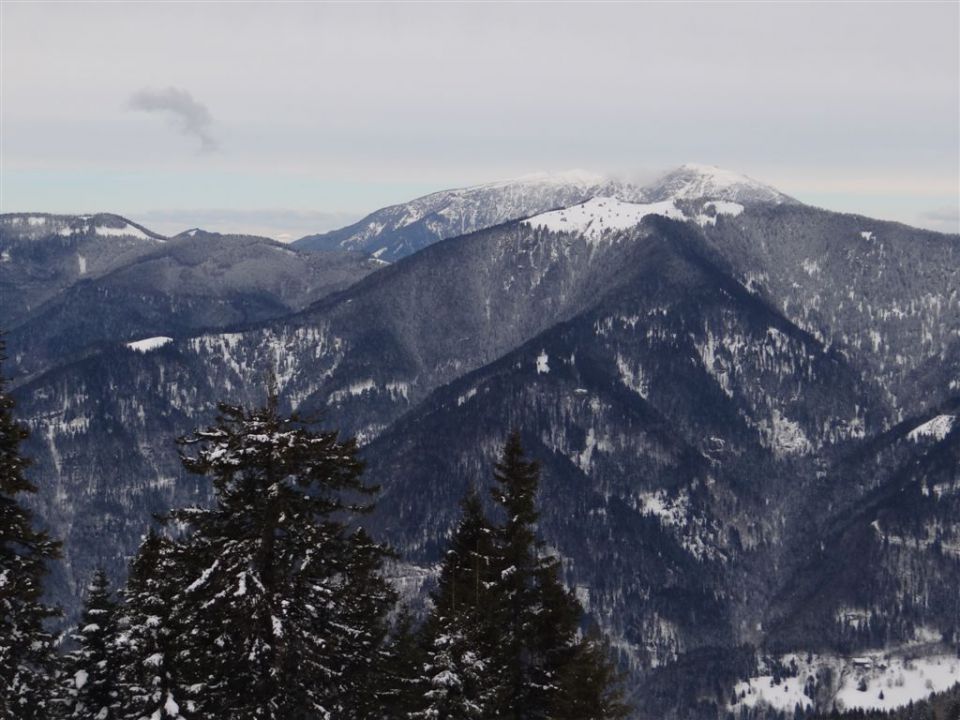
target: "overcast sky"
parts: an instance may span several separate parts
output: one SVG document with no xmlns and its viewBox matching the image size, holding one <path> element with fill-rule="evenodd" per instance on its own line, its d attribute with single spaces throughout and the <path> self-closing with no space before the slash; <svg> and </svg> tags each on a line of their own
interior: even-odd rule
<svg viewBox="0 0 960 720">
<path fill-rule="evenodd" d="M 435 190 L 532 173 L 580 168 L 626 177 L 645 177 L 688 161 L 719 165 L 748 174 L 808 203 L 955 232 L 960 224 L 960 3 L 935 3 L 436 4 L 2 3 L 2 145 L 0 211 L 117 212 L 166 233 L 192 226 L 290 236 L 331 228 L 376 208 Z"/>
</svg>

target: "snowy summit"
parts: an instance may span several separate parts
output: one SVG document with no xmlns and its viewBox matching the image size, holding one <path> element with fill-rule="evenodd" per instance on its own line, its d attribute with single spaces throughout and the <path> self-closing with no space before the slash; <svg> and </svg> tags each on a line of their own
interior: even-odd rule
<svg viewBox="0 0 960 720">
<path fill-rule="evenodd" d="M 643 190 L 650 200 L 720 200 L 739 203 L 750 203 L 765 202 L 781 204 L 788 203 L 795 204 L 797 201 L 771 187 L 742 174 L 713 166 L 693 163 L 688 163 L 668 173 Z"/>
</svg>

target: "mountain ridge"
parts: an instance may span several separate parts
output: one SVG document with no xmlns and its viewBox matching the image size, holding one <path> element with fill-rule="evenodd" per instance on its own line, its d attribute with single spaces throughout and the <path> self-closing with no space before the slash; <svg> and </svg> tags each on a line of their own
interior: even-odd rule
<svg viewBox="0 0 960 720">
<path fill-rule="evenodd" d="M 508 180 L 440 191 L 374 211 L 359 221 L 344 228 L 299 239 L 292 244 L 305 250 L 344 247 L 360 249 L 372 255 L 393 261 L 440 240 L 470 232 L 482 226 L 489 226 L 575 205 L 600 197 L 609 197 L 632 203 L 657 202 L 668 200 L 692 201 L 703 200 L 790 203 L 797 201 L 748 177 L 707 165 L 688 164 L 663 175 L 652 183 L 642 186 L 580 170 L 561 173 L 537 173 Z"/>
</svg>

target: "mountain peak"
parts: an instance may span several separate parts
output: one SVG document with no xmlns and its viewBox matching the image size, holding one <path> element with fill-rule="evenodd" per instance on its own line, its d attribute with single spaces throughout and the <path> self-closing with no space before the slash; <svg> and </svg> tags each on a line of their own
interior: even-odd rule
<svg viewBox="0 0 960 720">
<path fill-rule="evenodd" d="M 792 198 L 767 185 L 745 175 L 711 165 L 692 163 L 687 163 L 666 174 L 645 189 L 646 196 L 652 200 L 722 200 L 742 203 L 763 202 L 780 204 L 798 202 Z"/>
</svg>

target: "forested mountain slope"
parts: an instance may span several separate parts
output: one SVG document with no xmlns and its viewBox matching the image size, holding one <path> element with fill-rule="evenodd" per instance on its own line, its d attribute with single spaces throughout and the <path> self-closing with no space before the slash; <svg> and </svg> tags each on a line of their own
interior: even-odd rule
<svg viewBox="0 0 960 720">
<path fill-rule="evenodd" d="M 45 369 L 100 350 L 116 341 L 134 341 L 156 336 L 180 336 L 202 330 L 239 325 L 288 315 L 382 267 L 383 263 L 356 253 L 338 251 L 304 254 L 266 238 L 191 231 L 166 240 L 114 216 L 96 216 L 88 220 L 50 216 L 4 216 L 0 221 L 0 251 L 5 259 L 0 265 L 0 296 L 4 311 L 1 321 L 13 353 L 8 371 L 18 382 Z M 104 222 L 123 223 L 119 228 Z"/>
<path fill-rule="evenodd" d="M 731 698 L 737 682 L 752 682 L 790 653 L 810 654 L 811 693 L 788 697 L 810 708 L 841 687 L 827 676 L 857 652 L 919 642 L 938 658 L 959 635 L 954 592 L 960 585 L 958 448 L 960 313 L 956 291 L 960 238 L 811 208 L 742 176 L 689 165 L 632 198 L 600 196 L 437 242 L 285 317 L 183 336 L 140 353 L 114 340 L 94 354 L 37 375 L 16 389 L 21 414 L 34 432 L 28 448 L 43 489 L 37 508 L 67 545 L 58 594 L 65 599 L 99 561 L 119 574 L 154 511 L 206 500 L 203 489 L 181 473 L 172 438 L 211 420 L 217 400 L 259 404 L 274 381 L 283 402 L 361 439 L 371 479 L 384 487 L 371 527 L 429 575 L 468 484 L 487 485 L 484 475 L 510 427 L 519 428 L 531 455 L 544 462 L 542 531 L 563 562 L 565 576 L 609 634 L 629 671 L 640 718 L 724 717 L 728 707 L 761 717 L 768 699 Z M 176 264 L 162 252 L 145 265 L 167 280 Z"/>
</svg>

